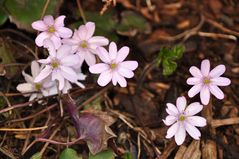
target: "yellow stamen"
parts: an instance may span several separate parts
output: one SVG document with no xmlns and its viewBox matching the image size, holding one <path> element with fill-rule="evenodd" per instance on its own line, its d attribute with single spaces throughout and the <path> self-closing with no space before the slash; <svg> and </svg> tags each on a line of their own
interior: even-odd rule
<svg viewBox="0 0 239 159">
<path fill-rule="evenodd" d="M 210 83 L 210 79 L 206 78 L 204 78 L 203 83 L 205 84 L 209 84 Z"/>
<path fill-rule="evenodd" d="M 53 60 L 51 64 L 51 65 L 53 68 L 57 68 L 59 66 L 59 62 L 57 60 Z"/>
<path fill-rule="evenodd" d="M 114 63 L 110 65 L 111 69 L 115 69 L 117 66 L 117 64 L 114 64 Z"/>
<path fill-rule="evenodd" d="M 48 28 L 48 32 L 50 33 L 54 33 L 55 32 L 55 28 L 52 26 Z"/>
<path fill-rule="evenodd" d="M 82 42 L 81 42 L 80 46 L 83 48 L 87 48 L 87 43 L 88 42 L 84 41 Z"/>
<path fill-rule="evenodd" d="M 186 119 L 185 116 L 181 115 L 179 118 L 179 121 L 184 121 Z"/>
<path fill-rule="evenodd" d="M 42 85 L 38 83 L 36 84 L 35 85 L 36 90 L 40 90 L 42 86 Z"/>
</svg>

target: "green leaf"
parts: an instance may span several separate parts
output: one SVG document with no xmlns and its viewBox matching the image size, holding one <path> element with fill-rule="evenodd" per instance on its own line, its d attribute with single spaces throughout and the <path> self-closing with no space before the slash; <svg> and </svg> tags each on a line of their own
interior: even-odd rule
<svg viewBox="0 0 239 159">
<path fill-rule="evenodd" d="M 176 59 L 180 59 L 182 56 L 185 50 L 184 46 L 182 45 L 175 45 L 177 46 L 173 47 L 173 49 L 169 51 L 168 56 L 168 58 Z"/>
<path fill-rule="evenodd" d="M 15 23 L 19 28 L 24 29 L 31 31 L 33 30 L 31 27 L 31 23 L 37 20 L 39 20 L 43 11 L 43 9 L 45 5 L 46 0 L 5 0 L 4 3 L 4 8 L 7 12 L 11 21 Z M 55 15 L 56 11 L 59 7 L 62 1 L 63 0 L 51 0 L 47 8 L 45 15 L 52 14 L 50 15 Z"/>
<path fill-rule="evenodd" d="M 40 152 L 38 152 L 32 156 L 31 159 L 42 159 L 42 156 Z"/>
<path fill-rule="evenodd" d="M 172 74 L 176 69 L 177 67 L 177 63 L 173 61 L 168 60 L 164 60 L 162 66 L 163 64 L 163 75 L 167 76 Z"/>
<path fill-rule="evenodd" d="M 121 157 L 124 159 L 133 159 L 132 153 L 131 152 L 127 152 Z"/>
<path fill-rule="evenodd" d="M 82 159 L 82 157 L 79 157 L 77 153 L 74 149 L 70 148 L 66 148 L 65 150 L 61 152 L 59 159 Z"/>
<path fill-rule="evenodd" d="M 89 159 L 114 159 L 115 157 L 115 155 L 113 151 L 109 149 L 109 150 L 102 151 L 98 153 L 95 155 L 90 154 Z"/>
<path fill-rule="evenodd" d="M 121 13 L 121 15 L 122 19 L 120 23 L 117 27 L 117 33 L 121 35 L 130 36 L 134 36 L 138 33 L 149 33 L 151 32 L 151 28 L 150 25 L 144 17 L 132 11 L 125 11 Z"/>
<path fill-rule="evenodd" d="M 110 41 L 117 41 L 118 39 L 117 35 L 116 34 L 115 30 L 114 30 L 117 24 L 116 12 L 114 11 L 110 11 L 104 14 L 105 15 L 100 15 L 99 12 L 87 12 L 86 10 L 85 14 L 87 21 L 90 21 L 95 22 L 96 25 L 95 34 L 93 35 L 104 36 L 110 39 Z M 83 24 L 83 22 L 81 21 L 77 21 L 79 22 L 73 23 L 74 24 L 70 25 L 70 28 L 75 29 L 79 27 L 79 26 Z"/>
<path fill-rule="evenodd" d="M 0 7 L 0 26 L 4 24 L 7 20 L 8 18 L 7 14 L 3 11 L 2 7 Z"/>
<path fill-rule="evenodd" d="M 170 75 L 176 70 L 177 66 L 176 60 L 179 60 L 183 55 L 185 49 L 183 45 L 176 45 L 171 49 L 163 47 L 160 51 L 157 58 L 156 57 L 156 62 L 159 67 L 162 62 L 163 70 L 163 75 L 167 76 Z"/>
</svg>

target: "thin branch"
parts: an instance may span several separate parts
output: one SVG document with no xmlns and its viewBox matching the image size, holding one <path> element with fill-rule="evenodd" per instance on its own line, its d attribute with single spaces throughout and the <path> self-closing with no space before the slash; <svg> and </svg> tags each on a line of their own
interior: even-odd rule
<svg viewBox="0 0 239 159">
<path fill-rule="evenodd" d="M 41 127 L 27 128 L 0 128 L 0 131 L 33 131 L 45 129 L 49 126 L 43 126 Z"/>
<path fill-rule="evenodd" d="M 80 0 L 76 0 L 79 11 L 84 23 L 88 22 L 87 21 L 86 18 L 84 14 L 84 12 L 82 8 Z"/>
</svg>

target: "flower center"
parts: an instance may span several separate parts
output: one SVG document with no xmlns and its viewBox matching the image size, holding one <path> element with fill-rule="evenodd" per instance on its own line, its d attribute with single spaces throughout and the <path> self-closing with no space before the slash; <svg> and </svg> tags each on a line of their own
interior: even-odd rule
<svg viewBox="0 0 239 159">
<path fill-rule="evenodd" d="M 118 65 L 114 63 L 113 62 L 110 66 L 111 69 L 115 69 L 117 66 Z"/>
<path fill-rule="evenodd" d="M 82 41 L 80 45 L 83 49 L 87 48 L 87 42 L 86 41 Z"/>
<path fill-rule="evenodd" d="M 51 62 L 51 66 L 54 68 L 56 68 L 60 65 L 59 64 L 58 60 L 54 60 Z"/>
<path fill-rule="evenodd" d="M 38 83 L 35 84 L 35 89 L 39 91 L 41 89 L 42 85 Z"/>
<path fill-rule="evenodd" d="M 204 85 L 205 84 L 209 84 L 211 82 L 209 78 L 205 77 L 203 80 Z"/>
<path fill-rule="evenodd" d="M 179 121 L 183 121 L 187 118 L 183 115 L 182 115 L 179 117 Z"/>
<path fill-rule="evenodd" d="M 55 28 L 52 26 L 51 25 L 48 29 L 49 34 L 50 33 L 54 33 L 55 32 Z"/>
</svg>

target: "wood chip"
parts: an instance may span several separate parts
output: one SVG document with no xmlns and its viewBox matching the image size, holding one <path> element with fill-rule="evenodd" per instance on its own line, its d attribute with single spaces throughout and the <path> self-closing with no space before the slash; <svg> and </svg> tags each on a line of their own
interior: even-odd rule
<svg viewBox="0 0 239 159">
<path fill-rule="evenodd" d="M 217 159 L 217 147 L 215 142 L 211 140 L 207 140 L 204 144 L 204 142 L 202 142 L 202 159 Z"/>
<path fill-rule="evenodd" d="M 187 149 L 184 154 L 182 158 L 185 159 L 201 159 L 201 154 L 200 145 L 200 141 L 193 140 L 192 142 Z"/>
<path fill-rule="evenodd" d="M 239 124 L 239 117 L 233 117 L 235 118 L 221 119 L 223 120 L 219 119 L 215 119 L 211 121 L 211 125 L 214 129 L 215 128 L 222 126 L 229 125 Z"/>
</svg>

